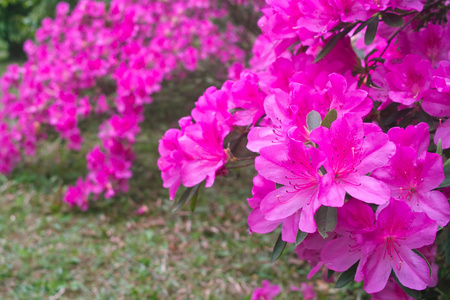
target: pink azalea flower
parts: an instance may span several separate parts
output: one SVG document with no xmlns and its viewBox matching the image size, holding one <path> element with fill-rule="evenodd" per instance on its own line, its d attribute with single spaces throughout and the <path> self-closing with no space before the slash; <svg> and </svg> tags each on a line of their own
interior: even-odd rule
<svg viewBox="0 0 450 300">
<path fill-rule="evenodd" d="M 281 287 L 277 285 L 271 285 L 271 283 L 267 280 L 263 280 L 262 283 L 263 286 L 254 290 L 251 296 L 251 300 L 271 300 L 278 295 L 281 291 Z"/>
<path fill-rule="evenodd" d="M 393 128 L 388 133 L 392 141 L 403 142 L 397 145 L 397 152 L 385 166 L 374 171 L 372 175 L 388 184 L 391 191 L 391 195 L 395 200 L 403 201 L 409 205 L 413 211 L 422 212 L 428 215 L 431 219 L 436 221 L 440 226 L 445 226 L 450 220 L 450 206 L 445 195 L 440 192 L 435 190 L 444 179 L 444 175 L 442 161 L 442 157 L 437 154 L 424 151 L 428 145 L 429 137 L 428 131 L 425 132 L 428 126 L 421 124 L 416 127 L 410 126 L 404 130 Z M 401 146 L 411 139 L 415 139 L 419 142 L 410 145 L 420 144 L 416 146 L 420 152 L 411 147 Z M 404 139 L 398 136 L 403 131 Z M 425 134 L 414 134 L 421 131 Z M 424 139 L 419 141 L 420 137 Z"/>
<path fill-rule="evenodd" d="M 382 132 L 380 128 L 373 124 L 362 123 L 360 118 L 348 114 L 333 122 L 330 129 L 321 126 L 310 133 L 310 139 L 318 145 L 320 150 L 324 152 L 327 158 L 324 164 L 327 173 L 320 179 L 322 186 L 319 195 L 320 202 L 324 205 L 328 206 L 341 207 L 344 203 L 345 192 L 358 199 L 369 203 L 382 204 L 389 200 L 390 193 L 386 185 L 382 182 L 372 177 L 366 175 L 373 170 L 386 164 L 395 151 L 395 145 L 388 141 L 388 136 Z"/>
<path fill-rule="evenodd" d="M 229 113 L 230 98 L 227 92 L 223 90 L 218 90 L 214 87 L 209 87 L 204 93 L 198 100 L 195 104 L 195 108 L 192 110 L 191 114 L 193 118 L 196 122 L 207 122 L 213 116 L 218 122 L 221 126 L 228 126 L 229 120 L 231 116 L 230 111 Z"/>
<path fill-rule="evenodd" d="M 433 243 L 435 239 L 438 225 L 423 213 L 412 212 L 406 203 L 392 200 L 389 205 L 379 212 L 377 218 L 377 228 L 369 233 L 357 236 L 357 241 L 361 246 L 362 258 L 359 264 L 360 273 L 357 272 L 355 279 L 358 281 L 364 278 L 364 289 L 369 293 L 375 293 L 384 289 L 389 279 L 391 271 L 395 273 L 400 282 L 407 287 L 418 290 L 424 290 L 431 282 L 430 272 L 426 261 L 411 250 L 416 249 Z"/>
<path fill-rule="evenodd" d="M 265 114 L 263 103 L 266 95 L 259 89 L 259 79 L 257 75 L 248 71 L 244 71 L 240 76 L 239 80 L 233 83 L 231 87 L 232 103 L 233 108 L 242 109 L 237 111 L 233 114 L 234 124 L 244 126 L 251 124 L 255 125 L 258 120 Z"/>
<path fill-rule="evenodd" d="M 135 211 L 135 214 L 140 215 L 141 215 L 145 214 L 149 212 L 149 208 L 145 205 L 142 205 L 139 209 Z"/>
<path fill-rule="evenodd" d="M 409 296 L 395 281 L 391 276 L 390 278 L 386 285 L 384 289 L 378 292 L 374 293 L 372 293 L 372 300 L 384 300 L 388 299 L 405 300 L 413 300 L 414 298 Z"/>
<path fill-rule="evenodd" d="M 431 72 L 432 70 L 430 61 L 422 59 L 421 56 L 410 54 L 403 59 L 401 63 L 395 63 L 389 60 L 384 64 L 389 71 L 386 75 L 386 81 L 390 89 L 389 96 L 394 102 L 400 103 L 406 105 L 410 105 L 421 100 L 424 94 L 430 86 L 431 80 Z"/>
<path fill-rule="evenodd" d="M 291 286 L 290 289 L 292 291 L 297 291 L 301 292 L 303 297 L 302 299 L 309 300 L 315 299 L 317 296 L 317 294 L 315 293 L 313 284 L 309 284 L 304 282 L 302 282 L 300 288 L 295 286 Z"/>
<path fill-rule="evenodd" d="M 254 232 L 262 234 L 271 232 L 277 228 L 282 223 L 282 228 L 281 232 L 282 236 L 282 240 L 291 243 L 295 242 L 298 231 L 299 216 L 298 214 L 294 214 L 284 219 L 276 220 L 267 220 L 260 209 L 260 203 L 268 194 L 276 189 L 275 183 L 266 179 L 258 174 L 253 180 L 254 185 L 252 189 L 253 198 L 249 198 L 248 202 L 253 211 L 249 214 L 248 219 L 249 231 L 251 235 Z"/>
<path fill-rule="evenodd" d="M 88 192 L 87 185 L 84 183 L 82 178 L 78 178 L 76 186 L 70 186 L 67 191 L 65 195 L 63 200 L 71 206 L 76 206 L 80 207 L 83 211 L 87 210 L 88 206 L 88 196 L 87 198 Z"/>
<path fill-rule="evenodd" d="M 429 127 L 427 123 L 422 122 L 414 126 L 410 125 L 405 128 L 395 127 L 391 128 L 388 133 L 389 137 L 389 140 L 396 144 L 396 146 L 408 147 L 412 147 L 416 152 L 418 157 L 422 156 L 427 150 L 430 142 L 430 138 Z"/>
<path fill-rule="evenodd" d="M 445 41 L 450 34 L 449 30 L 450 28 L 448 24 L 444 27 L 440 25 L 428 24 L 426 27 L 422 28 L 418 31 L 412 30 L 414 28 L 408 27 L 405 33 L 399 36 L 398 42 L 401 53 L 407 53 L 420 55 L 424 59 L 429 60 L 435 68 L 439 62 L 443 60 L 448 60 L 447 54 L 450 49 L 450 45 Z"/>
<path fill-rule="evenodd" d="M 205 122 L 201 122 L 190 125 L 185 128 L 183 134 L 178 140 L 179 145 L 188 158 L 184 162 L 180 171 L 183 185 L 188 187 L 192 187 L 206 179 L 205 187 L 210 187 L 214 182 L 216 176 L 216 172 L 222 168 L 228 160 L 228 156 L 223 148 L 223 141 L 231 130 L 225 126 L 218 126 L 218 122 L 215 118 Z"/>
<path fill-rule="evenodd" d="M 337 238 L 330 241 L 321 249 L 321 260 L 329 269 L 340 272 L 344 272 L 363 257 L 360 245 L 356 238 L 358 234 L 369 232 L 375 230 L 375 215 L 371 207 L 367 204 L 361 201 L 354 199 L 350 199 L 345 205 L 337 210 L 337 225 L 335 230 L 339 235 Z"/>
<path fill-rule="evenodd" d="M 183 164 L 183 161 L 187 159 L 185 154 L 179 144 L 179 139 L 187 126 L 191 125 L 191 119 L 186 117 L 180 120 L 179 123 L 182 130 L 174 129 L 169 129 L 159 142 L 159 146 L 158 149 L 160 156 L 157 163 L 160 170 L 163 181 L 163 187 L 169 189 L 170 200 L 173 200 L 182 181 L 181 174 L 181 168 Z"/>
<path fill-rule="evenodd" d="M 336 234 L 331 232 L 328 237 L 324 239 L 317 231 L 316 233 L 308 234 L 301 244 L 296 247 L 295 251 L 297 255 L 300 260 L 305 260 L 309 263 L 312 268 L 308 274 L 306 278 L 310 279 L 325 265 L 321 257 L 321 252 L 325 245 L 331 241 L 335 240 Z"/>
<path fill-rule="evenodd" d="M 435 238 L 438 227 L 436 223 L 430 219 L 423 213 L 412 212 L 404 202 L 396 201 L 392 199 L 389 204 L 379 208 L 376 216 L 368 205 L 356 200 L 351 200 L 338 210 L 338 231 L 341 235 L 337 238 L 328 242 L 323 248 L 321 258 L 328 268 L 337 271 L 344 271 L 359 260 L 355 278 L 356 282 L 364 279 L 364 289 L 369 293 L 376 293 L 381 291 L 385 288 L 392 270 L 404 286 L 414 289 L 423 290 L 433 282 L 426 261 L 412 251 L 433 243 Z"/>
<path fill-rule="evenodd" d="M 324 160 L 323 154 L 315 148 L 308 148 L 301 142 L 290 137 L 286 139 L 286 144 L 275 144 L 274 146 L 262 148 L 260 152 L 261 156 L 256 158 L 255 163 L 255 167 L 260 175 L 282 185 L 282 187 L 271 192 L 262 200 L 260 208 L 262 212 L 267 220 L 280 220 L 299 213 L 299 229 L 305 232 L 315 232 L 316 228 L 316 224 L 314 220 L 314 215 L 321 204 L 318 199 L 319 187 L 319 170 Z M 295 136 L 296 126 L 289 131 L 288 135 Z M 276 157 L 272 153 L 277 153 Z"/>
<path fill-rule="evenodd" d="M 317 295 L 316 294 L 314 290 L 314 286 L 312 284 L 308 284 L 303 282 L 301 284 L 301 290 L 303 294 L 303 299 L 307 300 L 311 300 L 316 298 Z"/>
</svg>

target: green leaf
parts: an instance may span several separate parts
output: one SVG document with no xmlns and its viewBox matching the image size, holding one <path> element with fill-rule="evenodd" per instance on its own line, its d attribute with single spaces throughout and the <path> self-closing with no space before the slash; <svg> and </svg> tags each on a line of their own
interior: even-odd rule
<svg viewBox="0 0 450 300">
<path fill-rule="evenodd" d="M 342 31 L 337 34 L 331 38 L 328 42 L 319 53 L 314 61 L 314 63 L 316 63 L 323 59 L 328 53 L 332 50 L 339 40 L 349 33 L 354 27 L 355 26 L 351 26 L 351 27 L 346 28 Z"/>
<path fill-rule="evenodd" d="M 442 146 L 442 142 L 440 138 L 437 145 L 436 153 L 442 156 L 443 151 Z"/>
<path fill-rule="evenodd" d="M 328 269 L 327 275 L 327 279 L 330 279 L 332 275 L 336 272 L 334 270 Z"/>
<path fill-rule="evenodd" d="M 377 58 L 373 58 L 369 60 L 369 62 L 373 61 L 383 63 L 385 62 L 385 59 L 378 57 Z"/>
<path fill-rule="evenodd" d="M 364 22 L 359 25 L 354 32 L 352 36 L 354 36 L 364 29 L 366 27 L 369 20 L 368 20 Z"/>
<path fill-rule="evenodd" d="M 309 131 L 311 131 L 319 127 L 321 123 L 321 118 L 320 114 L 316 111 L 312 110 L 314 111 L 309 112 L 306 117 L 307 127 Z"/>
<path fill-rule="evenodd" d="M 400 16 L 394 13 L 382 12 L 381 14 L 382 20 L 385 24 L 391 27 L 399 27 L 403 26 L 404 22 L 404 19 Z"/>
<path fill-rule="evenodd" d="M 333 109 L 329 111 L 322 121 L 321 126 L 325 127 L 329 129 L 330 129 L 331 125 L 337 118 L 337 111 L 334 109 Z"/>
<path fill-rule="evenodd" d="M 199 186 L 190 200 L 190 206 L 191 212 L 194 212 L 196 207 L 196 205 L 198 201 L 200 192 L 203 185 L 200 184 Z"/>
<path fill-rule="evenodd" d="M 397 283 L 402 289 L 402 290 L 410 296 L 416 299 L 421 299 L 421 295 L 420 291 L 419 291 L 406 287 L 402 284 L 400 282 L 398 278 L 394 272 L 392 270 L 391 275 Z"/>
<path fill-rule="evenodd" d="M 308 233 L 303 232 L 299 230 L 297 234 L 295 245 L 295 246 L 299 246 L 297 245 L 301 244 L 308 234 Z"/>
<path fill-rule="evenodd" d="M 430 275 L 430 279 L 432 276 L 432 268 L 428 260 L 427 259 L 422 253 L 415 249 L 412 249 L 413 252 L 425 260 L 429 268 Z"/>
<path fill-rule="evenodd" d="M 371 44 L 374 40 L 377 32 L 379 20 L 378 15 L 373 16 L 368 22 L 367 29 L 364 38 L 364 42 L 367 46 Z"/>
<path fill-rule="evenodd" d="M 364 60 L 366 63 L 367 66 L 367 61 L 371 55 L 372 55 L 378 51 L 378 49 L 374 49 L 368 53 L 364 58 Z"/>
<path fill-rule="evenodd" d="M 324 238 L 327 238 L 328 236 L 327 232 L 330 232 L 334 230 L 336 226 L 337 214 L 337 212 L 336 207 L 333 207 L 321 206 L 317 211 L 314 217 L 316 222 L 318 231 L 320 235 Z"/>
<path fill-rule="evenodd" d="M 281 232 L 274 246 L 273 251 L 271 257 L 271 262 L 273 263 L 280 257 L 284 250 L 286 246 L 287 242 L 283 241 L 282 239 L 282 235 Z"/>
<path fill-rule="evenodd" d="M 337 281 L 335 285 L 335 288 L 341 288 L 347 285 L 353 281 L 356 273 L 357 267 L 359 263 L 359 261 L 353 265 L 346 271 L 341 274 Z"/>
<path fill-rule="evenodd" d="M 199 184 L 193 187 L 189 187 L 184 191 L 182 195 L 178 201 L 176 205 L 172 210 L 173 213 L 177 211 L 177 210 L 194 196 L 197 192 L 199 188 L 202 183 Z"/>
<path fill-rule="evenodd" d="M 365 79 L 365 76 L 360 76 L 358 80 L 358 87 L 359 89 L 362 85 Z"/>
</svg>

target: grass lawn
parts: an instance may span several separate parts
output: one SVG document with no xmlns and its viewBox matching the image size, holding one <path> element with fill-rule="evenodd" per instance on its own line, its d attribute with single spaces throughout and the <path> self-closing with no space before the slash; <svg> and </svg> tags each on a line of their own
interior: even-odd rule
<svg viewBox="0 0 450 300">
<path fill-rule="evenodd" d="M 87 134 L 83 149 L 79 152 L 70 152 L 55 134 L 50 134 L 49 140 L 41 142 L 37 156 L 25 158 L 10 176 L 0 176 L 0 299 L 248 299 L 253 289 L 261 285 L 263 278 L 282 286 L 284 295 L 277 299 L 301 299 L 300 292 L 290 292 L 290 286 L 300 286 L 310 268 L 296 258 L 293 246 L 289 246 L 281 258 L 274 265 L 269 260 L 278 232 L 267 235 L 248 234 L 246 219 L 250 209 L 245 201 L 250 195 L 253 174 L 250 170 L 234 171 L 226 178 L 219 178 L 215 187 L 205 191 L 194 214 L 190 212 L 188 205 L 176 213 L 172 213 L 173 203 L 169 202 L 167 190 L 163 190 L 159 172 L 156 166 L 158 140 L 169 126 L 176 126 L 176 120 L 190 111 L 193 102 L 211 81 L 191 78 L 184 81 L 180 90 L 175 83 L 168 83 L 146 112 L 147 117 L 135 148 L 137 155 L 130 184 L 130 192 L 110 200 L 100 199 L 86 212 L 68 208 L 61 200 L 67 185 L 75 183 L 77 177 L 86 173 L 84 155 L 98 141 L 96 137 L 99 120 L 80 124 Z M 320 299 L 356 298 L 363 293 L 354 291 L 355 284 L 341 290 L 334 290 L 317 275 L 312 281 Z M 150 213 L 139 216 L 134 213 L 143 203 L 149 207 Z M 5 67 L 5 63 L 0 63 L 0 74 Z"/>
</svg>

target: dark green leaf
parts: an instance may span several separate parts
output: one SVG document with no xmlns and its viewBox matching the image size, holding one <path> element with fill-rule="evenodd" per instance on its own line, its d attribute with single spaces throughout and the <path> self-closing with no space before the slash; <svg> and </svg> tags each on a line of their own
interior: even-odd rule
<svg viewBox="0 0 450 300">
<path fill-rule="evenodd" d="M 376 15 L 369 20 L 364 38 L 364 41 L 365 45 L 370 45 L 374 40 L 377 32 L 379 20 L 378 17 L 378 15 Z"/>
<path fill-rule="evenodd" d="M 403 289 L 402 290 L 410 296 L 416 299 L 421 299 L 421 295 L 420 291 L 419 291 L 406 287 L 402 284 L 400 282 L 398 278 L 392 270 L 391 275 L 399 286 Z"/>
<path fill-rule="evenodd" d="M 358 80 L 358 87 L 359 89 L 362 85 L 365 79 L 365 76 L 360 76 Z"/>
<path fill-rule="evenodd" d="M 274 262 L 280 257 L 283 252 L 285 248 L 287 243 L 286 242 L 282 240 L 282 235 L 281 232 L 274 246 L 271 258 L 271 262 L 273 263 Z"/>
<path fill-rule="evenodd" d="M 385 24 L 391 27 L 399 27 L 403 26 L 404 22 L 403 18 L 400 16 L 396 14 L 386 12 L 382 12 L 381 14 L 382 20 Z"/>
<path fill-rule="evenodd" d="M 318 112 L 313 110 L 314 111 L 309 112 L 306 117 L 307 127 L 310 132 L 320 126 L 322 120 L 320 115 Z"/>
<path fill-rule="evenodd" d="M 336 226 L 337 212 L 336 207 L 333 207 L 321 206 L 317 211 L 314 217 L 316 222 L 318 231 L 320 235 L 324 238 L 328 238 L 327 232 L 330 232 L 334 230 Z"/>
<path fill-rule="evenodd" d="M 333 109 L 329 111 L 322 121 L 321 126 L 325 127 L 329 129 L 330 129 L 331 125 L 337 118 L 337 111 L 334 109 Z"/>
<path fill-rule="evenodd" d="M 335 285 L 335 288 L 341 288 L 347 285 L 354 280 L 354 279 L 359 261 L 358 261 L 346 271 L 341 274 L 337 281 Z"/>
<path fill-rule="evenodd" d="M 188 201 L 195 195 L 199 188 L 202 183 L 199 184 L 193 187 L 189 187 L 184 191 L 182 195 L 178 201 L 176 205 L 172 210 L 172 212 L 175 212 L 183 205 Z"/>
<path fill-rule="evenodd" d="M 314 61 L 314 63 L 316 63 L 323 59 L 328 53 L 332 50 L 339 40 L 349 33 L 354 27 L 355 26 L 351 26 L 351 27 L 346 28 L 342 31 L 337 34 L 331 38 L 328 42 L 319 53 Z"/>
<path fill-rule="evenodd" d="M 327 275 L 327 279 L 330 279 L 333 275 L 335 272 L 336 271 L 328 269 Z"/>
<path fill-rule="evenodd" d="M 432 276 L 432 269 L 430 264 L 426 257 L 420 252 L 418 250 L 414 249 L 412 251 L 419 256 L 425 260 L 429 268 L 430 275 L 430 279 Z"/>
<path fill-rule="evenodd" d="M 373 55 L 376 51 L 377 53 L 378 49 L 374 49 L 368 53 L 365 57 L 364 60 L 366 63 L 367 66 L 367 61 L 371 55 Z"/>
<path fill-rule="evenodd" d="M 295 245 L 296 246 L 297 246 L 303 242 L 303 241 L 306 237 L 308 233 L 303 232 L 299 230 L 297 234 Z"/>
<path fill-rule="evenodd" d="M 379 63 L 384 63 L 385 61 L 385 59 L 378 57 L 377 58 L 373 58 L 369 60 L 369 62 L 372 61 L 381 62 Z"/>
<path fill-rule="evenodd" d="M 367 25 L 368 21 L 364 21 L 366 22 L 361 23 L 356 29 L 352 36 L 354 36 L 364 29 Z"/>
<path fill-rule="evenodd" d="M 198 200 L 202 185 L 200 183 L 199 188 L 197 188 L 194 194 L 190 200 L 190 206 L 191 212 L 194 212 L 195 210 L 196 205 L 198 201 Z"/>
</svg>

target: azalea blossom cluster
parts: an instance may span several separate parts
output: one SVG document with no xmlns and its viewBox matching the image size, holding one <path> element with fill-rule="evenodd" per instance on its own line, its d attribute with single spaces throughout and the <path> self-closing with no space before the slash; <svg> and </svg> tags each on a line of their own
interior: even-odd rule
<svg viewBox="0 0 450 300">
<path fill-rule="evenodd" d="M 252 294 L 250 300 L 270 300 L 274 299 L 282 292 L 282 288 L 278 285 L 274 284 L 273 285 L 267 280 L 262 280 L 262 286 L 255 289 Z M 316 293 L 315 293 L 313 285 L 302 282 L 300 287 L 295 286 L 291 286 L 290 289 L 291 292 L 298 292 L 302 293 L 302 299 L 308 300 L 312 300 L 316 298 Z"/>
<path fill-rule="evenodd" d="M 64 199 L 68 203 L 86 209 L 88 205 L 88 196 L 104 194 L 108 198 L 121 191 L 126 191 L 128 179 L 132 176 L 131 168 L 134 156 L 132 148 L 144 117 L 142 107 L 152 101 L 151 95 L 160 90 L 162 81 L 183 76 L 188 72 L 196 69 L 199 61 L 211 58 L 225 64 L 243 60 L 244 52 L 236 45 L 243 30 L 229 23 L 222 22 L 222 30 L 213 20 L 224 19 L 227 13 L 226 7 L 214 1 L 197 0 L 183 1 L 145 1 L 113 0 L 109 4 L 92 0 L 82 0 L 70 14 L 69 5 L 63 2 L 58 4 L 55 19 L 46 18 L 37 32 L 35 41 L 27 41 L 24 47 L 28 59 L 23 66 L 11 65 L 0 80 L 1 91 L 0 136 L 2 147 L 0 154 L 0 173 L 10 173 L 20 160 L 22 148 L 26 155 L 34 155 L 38 140 L 45 138 L 47 129 L 52 126 L 67 143 L 68 149 L 81 149 L 83 139 L 79 124 L 82 119 L 98 114 L 108 119 L 100 126 L 98 137 L 102 141 L 87 154 L 88 175 L 85 179 L 80 178 L 75 187 L 70 187 Z"/>
<path fill-rule="evenodd" d="M 160 158 L 158 162 L 164 183 L 173 200 L 180 185 L 186 186 L 191 193 L 201 185 L 212 186 L 216 177 L 224 175 L 239 161 L 253 161 L 257 174 L 253 181 L 252 198 L 247 199 L 252 211 L 248 218 L 250 233 L 268 233 L 282 227 L 278 245 L 294 242 L 299 258 L 306 260 L 313 266 L 310 277 L 321 269 L 350 274 L 355 281 L 364 281 L 364 290 L 379 299 L 406 297 L 405 291 L 423 290 L 437 284 L 437 266 L 434 262 L 438 230 L 447 226 L 450 219 L 447 183 L 444 167 L 449 165 L 450 131 L 450 27 L 447 1 L 368 1 L 326 2 L 318 1 L 269 1 L 258 23 L 262 31 L 255 43 L 248 68 L 233 66 L 229 79 L 220 89 L 210 88 L 199 99 L 191 115 L 180 120 L 180 129 L 170 129 L 160 141 Z M 248 157 L 239 156 L 236 150 L 242 140 L 247 140 Z M 184 193 L 183 200 L 191 194 Z"/>
</svg>

